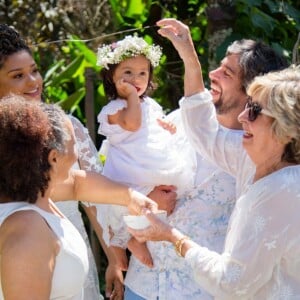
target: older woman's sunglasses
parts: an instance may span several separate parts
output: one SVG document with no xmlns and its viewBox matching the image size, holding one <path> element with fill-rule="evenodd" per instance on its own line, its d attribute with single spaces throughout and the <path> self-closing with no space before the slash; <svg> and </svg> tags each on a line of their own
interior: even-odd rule
<svg viewBox="0 0 300 300">
<path fill-rule="evenodd" d="M 257 102 L 253 102 L 251 97 L 248 97 L 248 100 L 246 104 L 245 109 L 248 109 L 248 120 L 251 122 L 255 121 L 257 118 L 260 113 L 261 115 L 261 113 L 271 117 L 271 114 L 267 111 L 261 107 L 261 105 Z"/>
</svg>

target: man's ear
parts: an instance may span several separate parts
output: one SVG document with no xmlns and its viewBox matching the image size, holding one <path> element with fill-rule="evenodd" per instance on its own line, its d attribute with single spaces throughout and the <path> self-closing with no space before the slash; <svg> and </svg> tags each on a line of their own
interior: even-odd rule
<svg viewBox="0 0 300 300">
<path fill-rule="evenodd" d="M 58 153 L 56 149 L 52 149 L 49 153 L 48 157 L 48 161 L 52 168 L 53 169 L 57 168 L 56 167 L 58 157 Z"/>
</svg>

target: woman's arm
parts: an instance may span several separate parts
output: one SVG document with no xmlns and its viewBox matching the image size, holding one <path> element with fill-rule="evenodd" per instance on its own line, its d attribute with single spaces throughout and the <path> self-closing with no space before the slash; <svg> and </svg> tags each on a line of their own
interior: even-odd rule
<svg viewBox="0 0 300 300">
<path fill-rule="evenodd" d="M 97 219 L 97 209 L 101 210 L 103 208 L 101 206 L 89 205 L 89 203 L 82 204 L 82 206 L 96 235 L 107 258 L 108 262 L 108 266 L 105 273 L 105 292 L 106 296 L 112 296 L 111 300 L 117 298 L 115 297 L 123 298 L 124 289 L 123 284 L 123 275 L 121 270 L 116 266 L 114 255 L 109 247 L 107 247 L 104 241 L 102 236 L 103 230 Z M 93 171 L 101 174 L 103 167 L 101 162 L 99 158 L 99 155 L 94 144 L 89 135 L 88 131 L 81 123 L 78 119 L 71 117 L 72 122 L 76 138 L 76 142 L 78 149 L 78 161 L 80 169 L 88 171 Z"/>
<path fill-rule="evenodd" d="M 275 270 L 285 254 L 288 259 L 292 252 L 292 248 L 299 235 L 297 231 L 300 225 L 297 211 L 300 209 L 298 198 L 294 196 L 300 192 L 295 180 L 290 177 L 288 182 L 295 181 L 288 186 L 279 182 L 283 179 L 278 176 L 278 182 L 270 181 L 261 182 L 238 201 L 239 209 L 234 211 L 226 239 L 224 252 L 219 254 L 193 242 L 176 229 L 158 220 L 150 213 L 148 217 L 153 226 L 143 230 L 128 229 L 139 241 L 152 240 L 165 240 L 171 242 L 180 254 L 187 260 L 196 281 L 207 291 L 219 299 L 230 299 L 253 298 L 259 291 L 260 299 L 266 299 L 269 292 L 267 283 L 271 281 Z M 289 205 L 285 202 L 281 199 L 289 199 Z"/>
<path fill-rule="evenodd" d="M 51 192 L 51 196 L 54 201 L 61 201 L 71 199 L 79 201 L 107 204 L 116 204 L 126 206 L 128 206 L 129 211 L 134 214 L 140 214 L 144 208 L 148 208 L 151 210 L 157 210 L 157 204 L 153 201 L 142 194 L 126 186 L 113 181 L 100 174 L 94 172 L 79 170 L 71 170 L 69 178 L 64 182 L 54 186 Z"/>
</svg>

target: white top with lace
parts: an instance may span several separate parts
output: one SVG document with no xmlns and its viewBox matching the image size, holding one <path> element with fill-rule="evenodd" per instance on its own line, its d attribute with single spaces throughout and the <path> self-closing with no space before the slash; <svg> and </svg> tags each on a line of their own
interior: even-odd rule
<svg viewBox="0 0 300 300">
<path fill-rule="evenodd" d="M 184 125 L 188 134 L 197 150 L 205 156 L 215 161 L 228 172 L 236 176 L 239 197 L 230 220 L 223 253 L 219 254 L 201 245 L 192 248 L 187 251 L 185 259 L 199 284 L 212 294 L 217 299 L 250 299 L 275 300 L 300 299 L 300 237 L 299 233 L 300 223 L 299 213 L 300 209 L 300 166 L 287 167 L 273 173 L 253 183 L 255 168 L 242 146 L 240 134 L 232 130 L 226 130 L 218 125 L 210 93 L 206 91 L 180 101 Z M 193 125 L 197 122 L 197 127 Z"/>
<path fill-rule="evenodd" d="M 99 290 L 99 283 L 97 270 L 93 254 L 91 249 L 90 244 L 78 205 L 78 201 L 64 201 L 60 202 L 56 202 L 56 204 L 66 217 L 70 220 L 80 233 L 84 240 L 88 249 L 89 265 L 89 271 L 85 283 L 84 300 L 97 299 L 103 299 Z M 70 115 L 70 119 L 74 129 L 76 140 L 76 144 L 78 151 L 78 162 L 74 164 L 73 168 L 86 170 L 90 171 L 94 171 L 98 173 L 102 173 L 102 166 L 95 146 L 89 135 L 88 131 L 78 119 Z M 97 209 L 101 209 L 101 205 L 99 205 Z"/>
</svg>

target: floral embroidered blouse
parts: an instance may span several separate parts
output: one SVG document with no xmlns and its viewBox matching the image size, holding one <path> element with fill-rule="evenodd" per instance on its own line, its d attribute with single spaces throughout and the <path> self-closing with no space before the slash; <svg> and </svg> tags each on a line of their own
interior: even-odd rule
<svg viewBox="0 0 300 300">
<path fill-rule="evenodd" d="M 300 165 L 283 168 L 253 183 L 255 167 L 242 146 L 241 136 L 237 131 L 224 129 L 219 126 L 215 116 L 215 111 L 209 91 L 203 92 L 181 100 L 180 104 L 183 120 L 187 133 L 198 151 L 206 157 L 216 162 L 223 168 L 235 176 L 237 180 L 237 189 L 238 199 L 230 220 L 223 253 L 219 254 L 207 248 L 203 244 L 188 250 L 184 260 L 189 264 L 195 280 L 217 299 L 236 299 L 275 300 L 300 299 L 300 220 L 299 216 L 300 206 Z M 193 126 L 197 122 L 197 127 Z"/>
<path fill-rule="evenodd" d="M 235 201 L 235 182 L 234 178 L 198 156 L 198 163 L 195 187 L 178 199 L 175 210 L 168 218 L 169 223 L 179 229 L 198 243 L 207 247 L 219 253 L 222 252 L 227 229 L 228 221 L 232 211 Z M 133 256 L 131 256 L 128 270 L 126 274 L 125 283 L 133 292 L 148 300 L 156 300 L 157 298 L 161 300 L 213 300 L 212 296 L 204 290 L 204 288 L 195 281 L 191 268 L 187 262 L 176 254 L 172 244 L 165 242 L 147 242 L 154 264 L 154 268 L 149 268 L 141 263 Z"/>
</svg>

